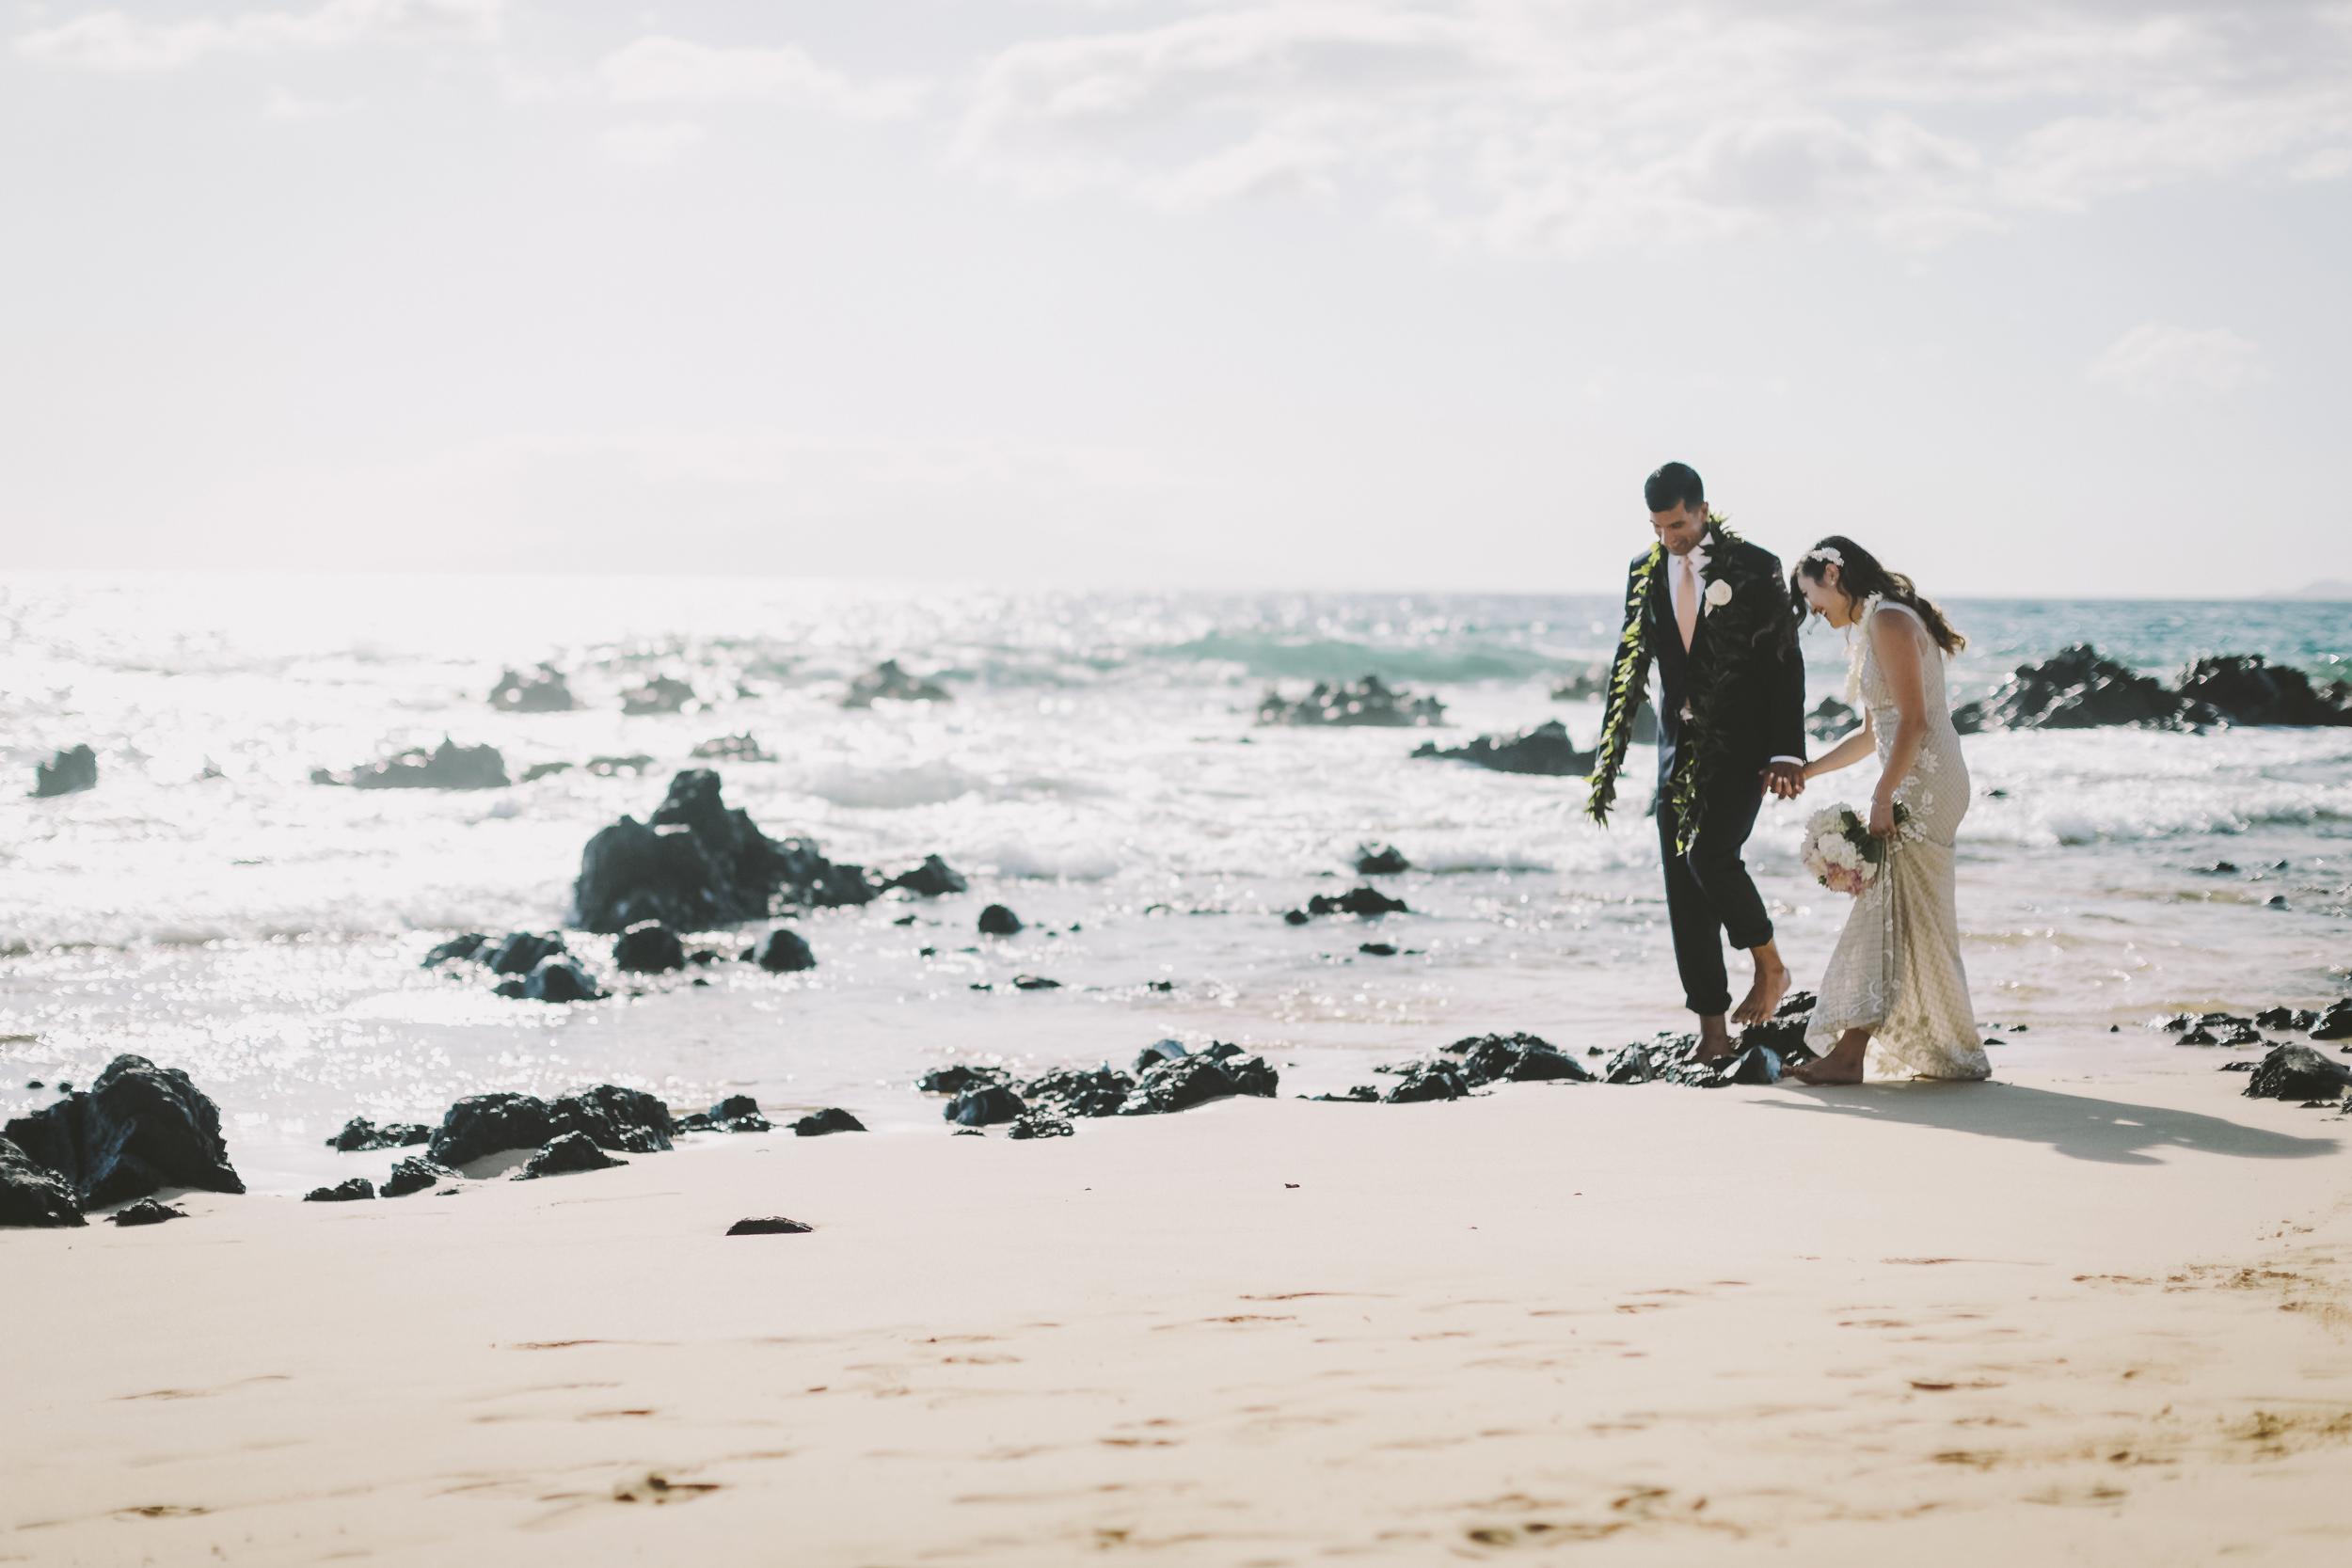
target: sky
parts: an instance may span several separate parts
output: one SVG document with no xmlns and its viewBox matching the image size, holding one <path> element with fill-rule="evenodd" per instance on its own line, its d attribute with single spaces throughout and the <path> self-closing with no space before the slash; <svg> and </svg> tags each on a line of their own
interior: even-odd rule
<svg viewBox="0 0 2352 1568">
<path fill-rule="evenodd" d="M 1695 465 L 1733 526 L 1787 557 L 1836 531 L 1949 594 L 2241 596 L 2352 577 L 2352 504 L 2336 474 L 2352 405 L 2352 4 L 2161 5 L 2111 0 L 720 0 L 645 6 L 564 0 L 210 0 L 114 6 L 0 0 L 0 569 L 164 567 L 705 573 L 1138 587 L 1612 591 L 1648 535 L 1640 480 L 1669 457 Z"/>
</svg>

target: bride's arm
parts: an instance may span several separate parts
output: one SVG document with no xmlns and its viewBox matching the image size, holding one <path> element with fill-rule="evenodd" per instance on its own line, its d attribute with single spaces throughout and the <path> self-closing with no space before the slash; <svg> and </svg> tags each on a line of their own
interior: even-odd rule
<svg viewBox="0 0 2352 1568">
<path fill-rule="evenodd" d="M 1874 798 L 1867 830 L 1875 836 L 1891 838 L 1896 829 L 1893 807 L 1895 791 L 1915 762 L 1927 732 L 1922 668 L 1921 631 L 1909 614 L 1882 613 L 1873 617 L 1869 632 L 1873 655 L 1894 698 L 1900 718 Z"/>
<path fill-rule="evenodd" d="M 1841 740 L 1834 749 L 1805 765 L 1805 777 L 1809 780 L 1819 775 L 1849 767 L 1869 755 L 1874 749 L 1874 735 L 1868 712 L 1866 707 L 1863 715 L 1864 722 Z"/>
</svg>

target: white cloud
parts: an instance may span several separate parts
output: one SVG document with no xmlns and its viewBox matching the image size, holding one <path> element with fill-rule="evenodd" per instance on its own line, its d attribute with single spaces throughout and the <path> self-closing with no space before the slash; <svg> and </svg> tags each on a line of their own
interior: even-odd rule
<svg viewBox="0 0 2352 1568">
<path fill-rule="evenodd" d="M 2123 0 L 1209 0 L 1182 21 L 1123 26 L 1099 11 L 1087 31 L 1007 46 L 984 64 L 956 143 L 964 166 L 1038 193 L 1095 185 L 1177 206 L 1292 189 L 1323 198 L 1350 190 L 1465 242 L 1560 250 L 1726 234 L 1767 223 L 1854 223 L 1895 244 L 1929 243 L 2032 209 L 2065 208 L 2169 181 L 2266 171 L 2328 177 L 2352 128 L 2352 8 L 2337 1 L 2227 8 Z"/>
<path fill-rule="evenodd" d="M 706 138 L 704 127 L 689 122 L 675 121 L 668 122 L 627 122 L 607 129 L 600 138 L 608 152 L 619 162 L 641 167 L 652 167 L 666 164 Z"/>
<path fill-rule="evenodd" d="M 2152 401 L 2221 397 L 2264 376 L 2258 345 L 2227 329 L 2195 329 L 2149 322 L 2128 331 L 2086 369 L 2086 379 Z"/>
<path fill-rule="evenodd" d="M 886 118 L 913 111 L 923 93 L 919 84 L 897 82 L 861 86 L 818 65 L 804 51 L 791 46 L 723 48 L 659 36 L 640 39 L 608 55 L 597 72 L 609 95 L 628 103 L 768 100 L 803 103 L 858 118 Z"/>
<path fill-rule="evenodd" d="M 40 63 L 115 71 L 158 71 L 184 66 L 207 55 L 235 51 L 339 47 L 365 41 L 453 39 L 485 40 L 497 35 L 505 0 L 329 0 L 310 11 L 245 12 L 227 17 L 198 17 L 172 23 L 146 22 L 119 11 L 98 12 L 27 33 L 15 43 L 20 56 Z"/>
</svg>

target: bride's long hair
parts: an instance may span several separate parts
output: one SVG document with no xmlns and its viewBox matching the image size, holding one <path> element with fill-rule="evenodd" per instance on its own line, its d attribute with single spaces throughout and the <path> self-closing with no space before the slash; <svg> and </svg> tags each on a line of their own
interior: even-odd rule
<svg viewBox="0 0 2352 1568">
<path fill-rule="evenodd" d="M 1873 554 L 1846 536 L 1834 535 L 1823 538 L 1791 569 L 1790 592 L 1796 622 L 1801 627 L 1810 610 L 1804 594 L 1804 580 L 1823 581 L 1829 562 L 1818 552 L 1836 551 L 1840 568 L 1839 590 L 1857 605 L 1874 594 L 1906 607 L 1918 615 L 1935 642 L 1947 655 L 1955 655 L 1966 646 L 1967 639 L 1954 628 L 1937 606 L 1919 594 L 1910 578 L 1888 570 Z"/>
</svg>

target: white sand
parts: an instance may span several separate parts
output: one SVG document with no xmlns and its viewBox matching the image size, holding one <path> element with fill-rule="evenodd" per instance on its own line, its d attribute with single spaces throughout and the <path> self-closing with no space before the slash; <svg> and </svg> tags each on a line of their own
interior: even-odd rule
<svg viewBox="0 0 2352 1568">
<path fill-rule="evenodd" d="M 1234 1101 L 1173 1117 L 1083 1124 L 1076 1138 L 1037 1144 L 938 1135 L 739 1138 L 592 1175 L 344 1206 L 189 1195 L 191 1220 L 143 1230 L 1 1231 L 0 1561 L 1023 1564 L 1137 1558 L 1163 1564 L 1422 1563 L 1542 1552 L 1577 1562 L 2044 1563 L 2345 1562 L 2352 1535 L 2352 1161 L 2338 1119 L 2242 1097 L 2199 1053 L 2195 1070 L 1825 1091 L 1520 1085 L 1470 1102 L 1405 1107 Z M 731 1221 L 776 1212 L 815 1224 L 812 1235 L 726 1239 Z"/>
</svg>

